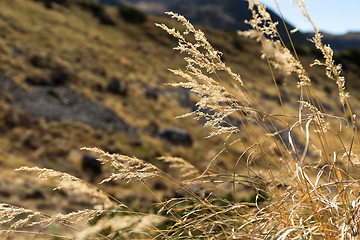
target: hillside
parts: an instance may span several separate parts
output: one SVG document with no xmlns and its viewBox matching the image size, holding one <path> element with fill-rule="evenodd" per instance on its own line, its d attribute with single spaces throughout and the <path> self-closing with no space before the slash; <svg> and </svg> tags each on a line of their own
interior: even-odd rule
<svg viewBox="0 0 360 240">
<path fill-rule="evenodd" d="M 232 31 L 232 32 L 248 30 L 251 27 L 243 21 L 251 18 L 251 12 L 248 8 L 248 4 L 246 0 L 234 1 L 230 0 L 220 1 L 213 0 L 209 1 L 205 0 L 188 0 L 176 1 L 158 0 L 159 1 L 150 0 L 144 1 L 134 0 L 128 1 L 119 1 L 123 3 L 130 4 L 142 11 L 160 16 L 166 11 L 170 11 L 182 13 L 189 20 L 194 23 L 222 30 Z M 281 36 L 287 36 L 282 19 L 277 14 L 270 10 L 268 10 L 273 20 L 279 22 L 278 30 Z M 305 34 L 299 32 L 292 34 L 292 40 L 298 44 L 308 44 Z M 286 26 L 289 31 L 295 28 L 286 22 Z M 113 1 L 100 1 L 106 4 L 117 4 Z M 284 37 L 284 41 L 289 42 L 289 39 Z"/>
<path fill-rule="evenodd" d="M 248 8 L 246 0 L 236 1 L 229 0 L 223 1 L 184 0 L 180 1 L 158 0 L 99 0 L 104 4 L 118 6 L 119 3 L 130 4 L 140 10 L 152 14 L 159 16 L 162 16 L 165 11 L 169 11 L 180 12 L 194 23 L 223 30 L 235 31 L 240 30 L 249 30 L 249 25 L 245 24 L 244 20 L 251 18 L 251 14 Z M 333 49 L 341 51 L 347 48 L 355 48 L 360 49 L 360 41 L 359 37 L 360 33 L 348 33 L 340 36 L 323 33 L 324 37 L 323 38 L 324 42 L 331 45 Z M 313 33 L 306 33 L 298 32 L 292 35 L 292 41 L 297 44 L 308 45 L 312 45 L 306 40 L 313 37 Z M 278 14 L 268 9 L 268 11 L 274 21 L 279 22 L 279 31 L 282 36 L 287 36 L 286 31 L 283 25 L 283 21 Z M 295 28 L 286 22 L 286 27 L 290 30 Z M 288 42 L 288 38 L 284 38 L 284 41 Z"/>
<path fill-rule="evenodd" d="M 357 48 L 355 49 L 360 49 L 360 33 L 356 32 L 349 32 L 349 33 L 339 36 L 337 36 L 329 34 L 324 33 L 324 42 L 328 43 L 329 44 L 335 49 L 339 50 L 350 49 L 348 48 L 352 49 Z"/>
<path fill-rule="evenodd" d="M 180 24 L 169 18 L 148 15 L 146 21 L 140 24 L 129 23 L 119 16 L 116 7 L 105 6 L 105 12 L 114 20 L 114 25 L 104 25 L 90 12 L 75 3 L 65 6 L 54 3 L 52 9 L 45 8 L 43 3 L 27 0 L 1 0 L 0 5 L 0 73 L 0 162 L 1 166 L 0 183 L 0 201 L 23 206 L 25 199 L 32 200 L 33 207 L 47 211 L 69 211 L 89 205 L 85 199 L 75 196 L 65 198 L 67 193 L 50 192 L 53 186 L 43 186 L 32 175 L 12 171 L 23 165 L 46 167 L 71 173 L 87 180 L 96 180 L 112 171 L 104 165 L 101 172 L 90 170 L 81 162 L 87 153 L 79 150 L 82 146 L 100 148 L 109 152 L 135 156 L 150 162 L 171 173 L 167 165 L 156 159 L 161 156 L 175 156 L 184 158 L 203 171 L 210 161 L 223 149 L 226 136 L 206 138 L 210 129 L 204 129 L 202 124 L 193 119 L 174 119 L 175 117 L 195 109 L 196 95 L 184 89 L 170 87 L 164 83 L 182 81 L 169 72 L 168 68 L 176 69 L 185 67 L 183 56 L 171 49 L 176 46 L 175 40 L 153 24 L 157 22 L 181 28 Z M 266 61 L 260 59 L 260 45 L 254 41 L 238 37 L 234 33 L 197 25 L 206 33 L 210 42 L 224 54 L 223 59 L 234 71 L 240 74 L 247 87 L 265 110 L 274 113 L 282 113 L 282 108 Z M 329 114 L 342 114 L 338 106 L 337 86 L 324 77 L 325 69 L 308 67 L 314 57 L 319 57 L 319 53 L 310 46 L 298 46 L 298 54 L 311 74 L 315 91 Z M 120 183 L 103 185 L 106 191 L 122 201 L 140 209 L 148 209 L 157 200 L 138 183 L 128 184 Z M 346 87 L 350 92 L 353 109 L 360 110 L 360 99 L 358 95 L 360 79 L 359 63 L 352 58 L 357 54 L 348 53 L 348 55 L 337 54 L 335 59 L 343 62 L 347 81 Z M 289 114 L 297 115 L 298 93 L 294 78 L 285 78 L 281 73 L 275 72 L 276 80 Z M 237 149 L 231 149 L 218 157 L 215 164 L 221 172 L 231 172 L 237 157 L 243 152 L 244 146 L 240 143 Z M 174 189 L 156 179 L 147 184 L 158 187 L 160 199 L 176 194 Z M 231 89 L 237 89 L 224 74 L 223 82 Z M 230 185 L 220 195 L 232 190 Z M 229 119 L 235 124 L 242 124 L 234 119 Z M 178 134 L 174 138 L 169 132 Z"/>
<path fill-rule="evenodd" d="M 45 9 L 43 2 L 24 1 L 18 2 L 7 0 L 0 3 L 1 32 L 0 45 L 0 61 L 1 79 L 0 83 L 1 113 L 0 127 L 1 131 L 2 192 L 0 197 L 3 202 L 10 202 L 18 205 L 40 187 L 33 176 L 27 175 L 18 182 L 11 181 L 22 173 L 13 172 L 14 168 L 25 165 L 46 167 L 68 172 L 89 180 L 94 177 L 82 168 L 82 160 L 86 153 L 79 150 L 82 146 L 99 147 L 107 151 L 134 156 L 153 162 L 166 169 L 166 165 L 155 159 L 160 156 L 179 156 L 194 162 L 200 169 L 207 165 L 207 161 L 198 159 L 211 159 L 222 147 L 223 139 L 203 139 L 207 134 L 202 125 L 191 119 L 175 120 L 175 117 L 193 109 L 196 97 L 187 91 L 167 86 L 163 83 L 179 81 L 167 68 L 178 68 L 184 66 L 182 57 L 170 49 L 176 45 L 175 41 L 160 29 L 154 26 L 154 22 L 163 22 L 178 25 L 169 19 L 149 16 L 145 23 L 138 25 L 128 24 L 119 17 L 115 8 L 107 7 L 106 11 L 116 22 L 115 26 L 102 25 L 91 13 L 74 4 L 67 7 L 55 3 L 52 9 Z M 238 40 L 234 35 L 209 29 L 215 43 L 225 52 L 239 53 L 228 57 L 233 63 L 242 62 L 248 65 L 247 61 L 236 56 L 241 53 L 233 44 L 248 43 L 256 48 L 249 48 L 245 54 L 255 58 L 254 52 L 258 53 L 256 45 L 247 40 Z M 60 196 L 42 191 L 45 199 L 37 199 L 37 207 L 49 208 Z M 104 186 L 117 197 L 127 202 L 128 195 L 133 196 L 131 185 L 119 184 L 127 189 L 126 194 L 118 192 L 119 186 Z M 173 129 L 191 138 L 191 144 L 169 137 L 166 132 Z M 63 204 L 59 208 L 67 207 L 67 202 L 62 200 Z M 109 169 L 103 168 L 103 174 L 108 173 Z M 223 161 L 232 157 L 226 155 Z M 167 194 L 174 194 L 170 188 Z M 116 88 L 119 82 L 121 89 Z M 248 76 L 255 80 L 256 76 Z"/>
</svg>

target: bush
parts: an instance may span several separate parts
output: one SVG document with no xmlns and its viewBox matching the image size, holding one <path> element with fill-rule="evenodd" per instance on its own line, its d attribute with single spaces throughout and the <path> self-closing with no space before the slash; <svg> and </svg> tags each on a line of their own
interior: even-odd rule
<svg viewBox="0 0 360 240">
<path fill-rule="evenodd" d="M 88 1 L 84 0 L 86 1 L 78 1 L 78 3 L 82 8 L 87 10 L 91 12 L 94 16 L 99 17 L 105 12 L 105 10 L 104 6 L 100 3 L 92 1 Z"/>
<path fill-rule="evenodd" d="M 100 3 L 92 1 L 87 1 L 81 0 L 83 1 L 79 1 L 78 3 L 82 8 L 87 10 L 91 12 L 94 16 L 98 18 L 101 24 L 108 25 L 116 25 L 112 18 L 106 13 L 104 6 Z"/>
<path fill-rule="evenodd" d="M 68 0 L 51 0 L 54 2 L 61 5 L 68 6 L 70 3 L 70 1 Z"/>
<path fill-rule="evenodd" d="M 54 3 L 68 7 L 69 7 L 70 3 L 71 0 L 33 0 L 35 1 L 39 1 L 44 2 L 45 6 L 48 6 L 48 8 L 52 8 L 52 3 Z"/>
<path fill-rule="evenodd" d="M 127 22 L 136 24 L 140 24 L 146 21 L 147 17 L 146 14 L 132 7 L 124 5 L 120 5 L 119 8 L 119 13 L 122 18 Z"/>
</svg>

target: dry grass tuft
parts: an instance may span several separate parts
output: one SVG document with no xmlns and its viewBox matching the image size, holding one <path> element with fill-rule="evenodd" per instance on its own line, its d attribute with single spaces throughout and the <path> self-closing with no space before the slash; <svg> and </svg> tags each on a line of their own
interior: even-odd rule
<svg viewBox="0 0 360 240">
<path fill-rule="evenodd" d="M 239 34 L 256 40 L 261 43 L 263 59 L 267 62 L 282 109 L 280 113 L 264 107 L 247 87 L 246 79 L 235 73 L 221 60 L 222 53 L 214 49 L 201 30 L 197 30 L 184 16 L 170 12 L 166 13 L 181 22 L 185 29 L 182 33 L 163 24 L 156 24 L 178 40 L 178 46 L 173 49 L 185 54 L 186 70 L 169 70 L 184 78 L 185 82 L 173 84 L 194 91 L 200 98 L 195 111 L 181 116 L 205 120 L 205 126 L 213 129 L 209 137 L 224 134 L 228 135 L 223 150 L 219 152 L 202 173 L 182 158 L 170 157 L 159 158 L 173 167 L 180 170 L 179 175 L 186 179 L 187 187 L 168 176 L 154 165 L 134 157 L 108 153 L 96 148 L 82 148 L 99 154 L 101 163 L 111 165 L 115 172 L 100 183 L 118 180 L 130 181 L 135 179 L 145 185 L 145 180 L 159 176 L 184 189 L 188 195 L 164 200 L 157 214 L 143 214 L 132 212 L 115 199 L 96 188 L 71 175 L 48 169 L 23 167 L 17 170 L 37 171 L 39 179 L 44 180 L 55 177 L 60 178 L 58 187 L 89 195 L 92 199 L 96 199 L 95 210 L 82 210 L 74 213 L 49 216 L 23 208 L 2 204 L 0 210 L 3 225 L 13 222 L 5 233 L 19 231 L 24 227 L 43 225 L 38 234 L 55 222 L 78 232 L 75 238 L 112 239 L 151 238 L 180 239 L 358 239 L 360 199 L 358 168 L 359 164 L 358 150 L 359 140 L 356 122 L 348 100 L 349 94 L 345 90 L 345 78 L 341 75 L 341 65 L 334 63 L 332 49 L 321 42 L 321 36 L 307 13 L 304 1 L 295 1 L 304 15 L 314 27 L 315 35 L 312 41 L 323 55 L 324 61 L 316 60 L 311 65 L 325 66 L 325 75 L 336 83 L 339 91 L 339 104 L 343 109 L 344 116 L 333 116 L 328 113 L 317 97 L 310 77 L 297 55 L 294 46 L 291 52 L 285 45 L 265 7 L 258 1 L 249 0 L 249 8 L 254 16 L 248 22 L 253 29 Z M 276 70 L 296 82 L 298 93 L 297 115 L 293 115 L 293 107 L 284 103 L 275 77 Z M 240 146 L 244 150 L 240 154 L 232 156 L 234 160 L 233 171 L 229 173 L 219 172 L 214 162 L 221 154 L 237 152 L 230 149 Z M 195 185 L 211 183 L 212 187 L 210 194 L 201 194 L 190 185 Z M 102 218 L 92 227 L 84 225 L 78 226 L 78 221 L 98 217 L 102 213 Z M 216 195 L 217 190 L 232 186 L 232 193 L 225 197 Z M 255 193 L 250 198 L 244 199 L 239 197 L 241 190 Z M 348 126 L 343 130 L 342 125 Z"/>
</svg>

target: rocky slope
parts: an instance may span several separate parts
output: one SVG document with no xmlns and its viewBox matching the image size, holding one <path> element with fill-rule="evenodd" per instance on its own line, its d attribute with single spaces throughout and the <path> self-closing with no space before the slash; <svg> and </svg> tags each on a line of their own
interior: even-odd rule
<svg viewBox="0 0 360 240">
<path fill-rule="evenodd" d="M 64 198 L 68 193 L 45 193 L 54 187 L 51 182 L 40 185 L 33 176 L 13 171 L 13 169 L 25 165 L 47 167 L 71 173 L 88 180 L 97 180 L 112 173 L 111 167 L 103 166 L 99 176 L 92 176 L 83 163 L 86 153 L 78 149 L 82 147 L 100 147 L 106 151 L 129 155 L 144 159 L 171 173 L 167 165 L 157 160 L 158 156 L 173 156 L 182 157 L 195 165 L 199 170 L 203 170 L 214 156 L 223 149 L 226 136 L 204 139 L 208 132 L 200 123 L 192 119 L 173 119 L 179 115 L 194 110 L 197 97 L 188 91 L 169 87 L 163 83 L 182 81 L 166 69 L 171 68 L 176 69 L 184 67 L 183 56 L 172 50 L 176 43 L 174 39 L 155 26 L 153 22 L 163 22 L 170 26 L 181 27 L 179 23 L 169 18 L 148 15 L 146 21 L 139 24 L 129 23 L 120 17 L 116 8 L 104 7 L 106 14 L 114 22 L 109 26 L 87 9 L 75 4 L 65 6 L 54 3 L 52 8 L 46 8 L 43 2 L 2 0 L 0 4 L 0 85 L 0 162 L 1 166 L 0 183 L 0 201 L 21 205 L 27 199 L 33 199 L 31 207 L 53 211 L 70 210 L 88 205 L 83 198 L 75 196 Z M 210 42 L 224 54 L 223 60 L 236 72 L 240 73 L 245 84 L 264 109 L 272 113 L 283 113 L 267 63 L 260 59 L 260 47 L 258 43 L 237 36 L 231 32 L 200 26 L 205 31 Z M 324 77 L 324 68 L 309 69 L 316 93 L 330 114 L 341 115 L 338 102 L 337 86 Z M 121 182 L 103 186 L 107 192 L 127 203 L 146 208 L 144 198 L 148 197 L 150 205 L 155 198 L 145 194 L 139 183 L 127 185 Z M 360 106 L 357 92 L 359 88 L 359 65 L 346 55 L 336 55 L 337 60 L 344 61 L 345 75 L 354 110 L 359 110 Z M 295 78 L 285 78 L 279 73 L 274 74 L 289 114 L 297 114 L 298 94 Z M 231 172 L 238 156 L 243 152 L 244 146 L 239 144 L 238 148 L 229 150 L 218 157 L 214 164 L 221 172 Z M 307 46 L 299 46 L 298 52 L 306 67 L 320 54 Z M 165 183 L 160 183 L 157 179 L 148 184 L 158 190 L 159 198 L 174 195 L 174 190 Z M 236 89 L 228 77 L 220 74 L 224 83 L 231 89 Z M 240 124 L 239 120 L 230 119 L 235 124 Z M 232 190 L 224 188 L 224 193 Z"/>
</svg>

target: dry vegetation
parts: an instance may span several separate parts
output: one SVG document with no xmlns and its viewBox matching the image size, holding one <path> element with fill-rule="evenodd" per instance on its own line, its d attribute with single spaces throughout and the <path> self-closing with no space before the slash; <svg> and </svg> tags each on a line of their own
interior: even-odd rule
<svg viewBox="0 0 360 240">
<path fill-rule="evenodd" d="M 46 183 L 40 188 L 46 190 L 50 183 L 55 183 L 57 195 L 37 203 L 31 200 L 27 206 L 12 193 L 0 207 L 0 220 L 6 229 L 1 232 L 5 239 L 17 239 L 22 236 L 39 239 L 134 239 L 139 238 L 182 239 L 358 239 L 360 201 L 358 169 L 359 164 L 358 149 L 359 142 L 355 115 L 360 105 L 356 98 L 350 102 L 354 89 L 349 93 L 342 72 L 342 66 L 334 61 L 335 55 L 329 46 L 323 44 L 315 26 L 313 42 L 317 50 L 318 60 L 312 59 L 311 49 L 301 48 L 303 55 L 299 56 L 293 46 L 286 48 L 269 15 L 258 1 L 249 1 L 249 9 L 253 11 L 253 19 L 248 21 L 254 30 L 238 33 L 242 38 L 220 31 L 206 28 L 206 35 L 179 14 L 167 13 L 179 22 L 151 17 L 141 26 L 127 24 L 118 18 L 116 27 L 101 26 L 87 13 L 74 6 L 67 8 L 58 5 L 50 13 L 34 2 L 5 0 L 0 3 L 2 26 L 0 67 L 8 77 L 28 91 L 32 88 L 26 82 L 27 75 L 32 74 L 46 79 L 54 68 L 67 68 L 72 74 L 67 86 L 93 100 L 101 102 L 132 126 L 144 130 L 153 120 L 161 128 L 170 125 L 181 126 L 193 134 L 194 142 L 193 147 L 171 146 L 141 130 L 136 141 L 121 131 L 107 131 L 96 130 L 85 124 L 70 121 L 50 122 L 40 119 L 27 126 L 19 124 L 30 117 L 22 111 L 11 107 L 11 90 L 3 93 L 0 107 L 4 113 L 1 124 L 2 138 L 1 162 L 4 167 L 2 180 L 19 194 L 34 182 L 29 175 L 18 171 L 36 172 L 39 179 Z M 99 185 L 91 184 L 79 177 L 82 173 L 71 167 L 79 153 L 72 150 L 82 146 L 97 155 L 105 170 Z M 115 96 L 98 89 L 105 85 L 104 77 L 117 75 L 129 84 L 129 94 L 125 97 Z M 162 79 L 174 86 L 179 86 L 192 91 L 191 101 L 197 101 L 195 110 L 182 108 L 169 88 L 159 83 Z M 140 200 L 147 202 L 146 209 L 122 202 L 124 192 L 142 192 L 145 188 L 154 197 Z M 157 178 L 178 190 L 176 196 L 168 197 L 152 187 Z M 34 54 L 51 59 L 52 66 L 41 69 L 31 67 L 28 63 Z M 164 92 L 157 101 L 146 99 L 143 86 L 159 88 Z M 356 65 L 347 62 L 347 78 L 352 79 L 348 86 L 356 86 Z M 163 30 L 177 38 L 180 57 L 168 52 L 174 41 L 165 35 Z M 38 140 L 31 145 L 36 151 L 25 151 L 30 136 Z M 295 1 L 307 19 L 311 22 L 302 1 Z M 188 116 L 206 124 L 205 133 L 200 134 L 202 127 Z M 14 58 L 14 48 L 22 53 L 20 57 Z M 5 116 L 12 116 L 11 129 Z M 173 70 L 165 72 L 164 62 Z M 109 12 L 116 18 L 115 9 L 109 8 Z M 59 205 L 59 198 L 70 203 Z M 64 212 L 54 214 L 52 207 Z M 127 186 L 120 181 L 136 182 Z M 181 119 L 174 122 L 172 118 L 180 115 Z M 181 83 L 173 74 L 184 78 Z M 164 22 L 155 27 L 152 22 Z M 15 173 L 9 171 L 9 167 L 17 169 Z M 180 62 L 184 56 L 186 65 Z"/>
</svg>

